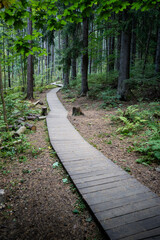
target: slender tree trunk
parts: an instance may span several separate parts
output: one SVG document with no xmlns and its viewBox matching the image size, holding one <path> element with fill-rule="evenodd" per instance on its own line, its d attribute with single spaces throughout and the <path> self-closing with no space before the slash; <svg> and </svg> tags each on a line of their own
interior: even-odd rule
<svg viewBox="0 0 160 240">
<path fill-rule="evenodd" d="M 46 83 L 46 85 L 48 81 L 47 76 L 48 78 L 47 71 L 47 56 L 44 56 L 45 68 L 45 73 Z M 47 51 L 47 43 L 48 42 L 44 41 L 44 47 Z"/>
<path fill-rule="evenodd" d="M 42 75 L 44 74 L 43 67 L 44 69 L 43 62 L 44 57 L 42 54 L 41 59 L 41 86 L 43 86 L 44 80 L 43 81 L 44 76 Z M 43 40 L 41 37 L 41 46 L 42 50 L 44 46 L 43 42 Z"/>
<path fill-rule="evenodd" d="M 127 95 L 128 91 L 127 85 L 125 81 L 130 78 L 130 54 L 131 36 L 131 30 L 129 26 L 122 31 L 121 40 L 121 45 L 120 62 L 120 66 L 118 82 L 118 89 L 117 93 L 119 98 L 122 100 L 126 100 Z M 129 17 L 129 13 L 128 15 L 127 11 L 124 11 L 123 16 L 123 20 L 126 21 Z"/>
<path fill-rule="evenodd" d="M 51 74 L 51 81 L 53 76 L 54 70 L 54 46 L 52 43 L 51 48 L 51 71 L 50 76 Z"/>
<path fill-rule="evenodd" d="M 50 70 L 49 72 L 50 66 L 50 50 L 49 43 L 49 39 L 47 36 L 47 84 L 49 84 L 50 80 Z"/>
<path fill-rule="evenodd" d="M 63 73 L 64 87 L 68 87 L 69 85 L 69 78 L 70 70 L 71 60 L 69 56 L 67 56 L 69 55 L 65 56 L 63 69 Z M 65 51 L 68 47 L 69 42 L 68 38 L 68 34 L 64 33 L 66 34 L 64 34 L 63 45 Z"/>
<path fill-rule="evenodd" d="M 160 27 L 158 28 L 157 41 L 157 47 L 156 54 L 155 69 L 156 73 L 159 73 L 160 71 Z"/>
<path fill-rule="evenodd" d="M 27 99 L 33 99 L 33 81 L 34 83 L 33 74 L 33 56 L 31 55 L 29 55 L 27 61 L 28 59 L 27 68 Z M 32 22 L 31 18 L 29 18 L 28 21 L 28 34 L 32 36 Z M 32 11 L 30 6 L 28 9 L 30 13 L 30 17 L 31 16 L 31 13 Z M 32 41 L 33 40 L 29 41 L 29 43 L 32 49 Z"/>
<path fill-rule="evenodd" d="M 22 78 L 22 86 L 24 87 L 22 87 L 24 91 L 25 87 L 25 82 L 24 71 L 23 58 L 21 54 L 20 58 L 21 62 L 21 66 Z"/>
<path fill-rule="evenodd" d="M 119 72 L 120 66 L 120 57 L 121 43 L 121 33 L 119 33 L 117 40 L 117 50 L 116 63 L 116 68 Z"/>
<path fill-rule="evenodd" d="M 132 33 L 131 48 L 131 64 L 134 65 L 135 64 L 136 52 L 136 24 L 137 26 L 135 17 L 133 17 L 132 24 Z"/>
<path fill-rule="evenodd" d="M 152 30 L 151 26 L 148 33 L 147 43 L 146 46 L 145 55 L 143 69 L 142 74 L 144 74 L 146 67 L 146 66 L 148 55 L 150 42 Z"/>
<path fill-rule="evenodd" d="M 92 68 L 93 58 L 93 54 L 92 45 L 90 51 L 89 64 L 89 74 L 93 73 L 92 72 Z M 92 19 L 91 26 L 91 32 L 93 32 L 93 21 Z"/>
<path fill-rule="evenodd" d="M 0 93 L 2 102 L 3 112 L 4 121 L 6 125 L 6 129 L 8 132 L 8 126 L 7 117 L 5 103 L 3 91 L 2 75 L 1 65 L 1 61 L 0 64 Z"/>
<path fill-rule="evenodd" d="M 6 91 L 6 84 L 7 86 L 6 81 L 6 65 L 5 67 L 6 63 L 5 49 L 5 38 L 3 37 L 3 68 L 4 82 L 4 88 Z M 3 27 L 3 35 L 4 37 L 4 30 L 5 32 L 4 28 L 4 24 Z"/>
<path fill-rule="evenodd" d="M 112 36 L 113 37 L 109 37 L 108 42 L 108 71 L 114 70 L 114 52 L 115 42 L 115 38 Z"/>
<path fill-rule="evenodd" d="M 38 57 L 38 75 L 40 75 L 40 57 Z"/>
<path fill-rule="evenodd" d="M 82 73 L 82 77 L 81 92 L 82 95 L 86 95 L 89 89 L 88 88 L 88 18 L 86 17 L 84 18 L 83 19 L 83 46 L 82 63 L 82 70 L 81 68 Z"/>
<path fill-rule="evenodd" d="M 10 71 L 10 59 L 8 58 L 10 58 L 9 54 L 10 56 L 9 51 L 9 43 L 8 46 L 7 52 L 8 64 L 8 84 L 9 88 L 11 88 L 11 84 Z"/>
<path fill-rule="evenodd" d="M 77 76 L 77 64 L 75 56 L 73 59 L 72 57 L 71 63 L 72 69 L 71 76 L 72 80 L 75 80 Z"/>
</svg>

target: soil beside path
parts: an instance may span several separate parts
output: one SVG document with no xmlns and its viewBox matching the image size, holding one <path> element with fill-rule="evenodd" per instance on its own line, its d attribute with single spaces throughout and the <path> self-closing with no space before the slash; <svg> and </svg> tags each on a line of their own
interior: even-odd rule
<svg viewBox="0 0 160 240">
<path fill-rule="evenodd" d="M 100 231 L 84 204 L 71 183 L 66 184 L 62 181 L 68 177 L 62 167 L 54 168 L 51 166 L 58 160 L 48 141 L 47 136 L 45 120 L 36 123 L 37 131 L 28 135 L 28 141 L 40 151 L 35 152 L 35 150 L 26 155 L 28 161 L 19 161 L 19 157 L 18 155 L 14 162 L 8 162 L 7 165 L 8 174 L 0 173 L 0 188 L 5 189 L 6 195 L 5 207 L 0 210 L 0 240 L 47 240 L 102 240 L 106 239 Z M 41 100 L 45 98 L 45 94 L 41 94 L 40 98 Z"/>
</svg>

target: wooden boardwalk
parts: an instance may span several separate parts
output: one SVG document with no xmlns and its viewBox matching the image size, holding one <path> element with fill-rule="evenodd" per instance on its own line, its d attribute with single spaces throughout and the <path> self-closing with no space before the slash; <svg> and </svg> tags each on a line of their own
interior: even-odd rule
<svg viewBox="0 0 160 240">
<path fill-rule="evenodd" d="M 51 110 L 47 117 L 47 124 L 51 143 L 63 165 L 73 181 L 82 196 L 105 231 L 107 236 L 111 239 L 116 240 L 140 240 L 149 239 L 160 240 L 160 198 L 119 167 L 84 140 L 67 119 L 67 112 L 58 99 L 56 93 L 59 89 L 53 89 L 47 94 L 47 98 L 50 109 Z"/>
</svg>

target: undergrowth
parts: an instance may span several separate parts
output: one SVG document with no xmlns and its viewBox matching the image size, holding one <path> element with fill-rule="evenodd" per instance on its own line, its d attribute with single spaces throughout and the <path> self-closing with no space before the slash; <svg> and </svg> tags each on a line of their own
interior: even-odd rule
<svg viewBox="0 0 160 240">
<path fill-rule="evenodd" d="M 150 104 L 142 103 L 138 105 L 133 105 L 128 107 L 124 110 L 120 109 L 118 109 L 115 115 L 111 117 L 112 121 L 117 124 L 117 131 L 116 129 L 117 134 L 120 134 L 128 136 L 132 136 L 136 135 L 140 136 L 140 141 L 132 147 L 132 150 L 136 151 L 142 154 L 142 157 L 139 159 L 137 159 L 137 163 L 148 164 L 150 164 L 155 161 L 160 164 L 160 102 L 151 102 Z"/>
<path fill-rule="evenodd" d="M 3 116 L 3 112 L 1 100 L 0 101 L 0 156 L 1 162 L 0 169 L 3 169 L 3 165 L 5 165 L 5 162 L 11 163 L 12 161 L 16 160 L 17 156 L 21 156 L 23 154 L 32 154 L 32 156 L 36 156 L 34 155 L 39 153 L 39 149 L 33 148 L 30 143 L 29 144 L 27 138 L 26 134 L 22 134 L 19 136 L 14 137 L 14 134 L 16 130 L 17 130 L 24 124 L 23 121 L 20 123 L 18 122 L 20 118 L 26 119 L 26 117 L 33 114 L 34 115 L 39 114 L 41 110 L 32 108 L 32 106 L 31 102 L 24 99 L 25 98 L 24 94 L 19 90 L 21 89 L 17 87 L 13 89 L 9 89 L 5 94 L 5 102 L 7 117 L 7 121 L 9 126 L 9 130 L 7 132 L 6 130 L 6 126 L 4 122 Z M 28 131 L 25 132 L 28 133 Z M 20 160 L 23 161 L 23 159 Z"/>
</svg>

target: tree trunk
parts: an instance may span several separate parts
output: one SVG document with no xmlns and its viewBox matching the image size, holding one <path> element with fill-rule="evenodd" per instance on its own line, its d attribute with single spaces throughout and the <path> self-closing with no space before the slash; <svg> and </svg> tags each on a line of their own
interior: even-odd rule
<svg viewBox="0 0 160 240">
<path fill-rule="evenodd" d="M 54 46 L 52 43 L 51 48 L 51 69 L 50 73 L 51 77 L 51 82 L 52 80 L 52 79 L 54 71 Z M 53 37 L 54 37 L 54 36 L 53 35 Z"/>
<path fill-rule="evenodd" d="M 10 56 L 9 51 L 9 43 L 8 46 L 7 52 L 8 64 L 8 84 L 9 88 L 11 88 L 11 84 L 10 71 L 10 59 L 8 58 L 10 58 L 9 54 Z"/>
<path fill-rule="evenodd" d="M 49 84 L 50 80 L 50 70 L 49 72 L 50 66 L 50 50 L 49 43 L 49 39 L 47 36 L 47 84 Z"/>
<path fill-rule="evenodd" d="M 33 80 L 34 82 L 33 75 L 33 56 L 31 55 L 29 55 L 27 61 L 28 59 L 27 68 L 27 99 L 33 99 Z M 30 18 L 28 20 L 28 34 L 32 36 L 32 26 L 31 13 L 32 11 L 30 6 L 28 9 L 30 13 Z M 29 41 L 28 41 L 32 49 L 32 40 L 31 40 Z"/>
<path fill-rule="evenodd" d="M 22 84 L 24 90 L 25 87 L 24 74 L 24 70 L 23 63 L 22 54 L 20 57 L 21 62 L 21 66 L 22 78 Z"/>
<path fill-rule="evenodd" d="M 160 27 L 158 28 L 157 41 L 157 47 L 156 54 L 155 69 L 156 73 L 159 73 L 160 71 Z"/>
<path fill-rule="evenodd" d="M 129 26 L 124 29 L 123 29 L 121 37 L 121 45 L 120 62 L 120 66 L 118 82 L 118 89 L 117 93 L 119 98 L 122 100 L 126 100 L 128 90 L 127 85 L 125 81 L 130 78 L 130 54 L 131 36 L 131 30 Z M 129 19 L 129 15 L 126 10 L 125 12 L 124 10 L 123 15 L 123 20 L 125 21 Z"/>
<path fill-rule="evenodd" d="M 6 125 L 6 129 L 8 132 L 8 129 L 7 117 L 5 103 L 3 92 L 3 88 L 2 77 L 1 62 L 0 63 L 0 93 L 2 102 L 3 112 L 4 121 Z"/>
<path fill-rule="evenodd" d="M 114 49 L 115 43 L 115 39 L 112 35 L 112 37 L 109 37 L 108 42 L 108 71 L 114 70 Z"/>
<path fill-rule="evenodd" d="M 41 59 L 41 85 L 42 87 L 44 82 L 43 77 L 44 79 L 43 73 L 44 75 L 43 68 L 43 60 L 44 58 L 42 54 Z M 41 37 L 41 46 L 42 50 L 44 46 L 43 42 L 43 40 Z"/>
<path fill-rule="evenodd" d="M 68 87 L 69 85 L 69 79 L 70 69 L 71 61 L 69 55 L 68 57 L 68 53 L 65 54 L 67 54 L 64 58 L 63 74 L 64 86 L 64 87 Z M 68 34 L 65 33 L 64 36 L 63 43 L 64 51 L 66 51 L 68 47 L 68 40 L 69 42 L 68 38 Z"/>
<path fill-rule="evenodd" d="M 77 76 L 77 67 L 76 58 L 75 57 L 71 60 L 72 70 L 71 76 L 72 80 L 75 80 Z"/>
<path fill-rule="evenodd" d="M 133 17 L 132 24 L 132 33 L 131 48 L 131 55 L 132 53 L 131 58 L 131 64 L 134 65 L 135 64 L 136 52 L 136 21 L 135 17 Z"/>
<path fill-rule="evenodd" d="M 117 40 L 117 50 L 116 63 L 116 68 L 119 72 L 120 66 L 120 57 L 121 43 L 121 33 L 119 33 Z"/>
<path fill-rule="evenodd" d="M 3 38 L 3 68 L 4 82 L 4 88 L 6 91 L 6 66 L 5 68 L 6 62 L 5 49 L 5 38 L 4 36 Z M 4 29 L 4 24 L 3 27 L 3 37 L 4 35 L 5 30 Z"/>
<path fill-rule="evenodd" d="M 150 27 L 148 34 L 147 42 L 146 46 L 145 55 L 143 69 L 142 74 L 144 74 L 146 66 L 148 55 L 150 42 L 152 30 L 152 27 Z"/>
<path fill-rule="evenodd" d="M 86 93 L 87 93 L 89 89 L 88 88 L 88 18 L 86 17 L 84 18 L 83 19 L 83 46 L 82 63 L 82 70 L 81 68 L 82 73 L 82 77 L 81 92 L 82 95 L 86 95 Z"/>
<path fill-rule="evenodd" d="M 40 75 L 40 57 L 38 57 L 38 73 L 36 74 Z"/>
</svg>

